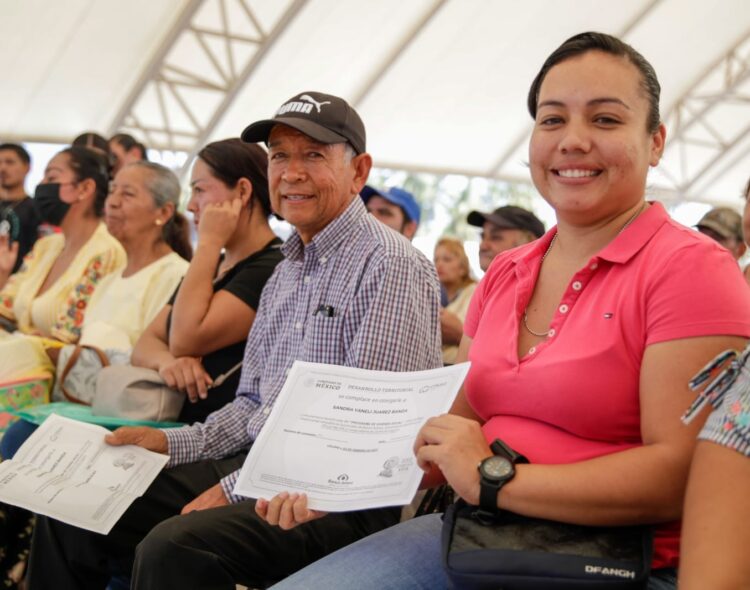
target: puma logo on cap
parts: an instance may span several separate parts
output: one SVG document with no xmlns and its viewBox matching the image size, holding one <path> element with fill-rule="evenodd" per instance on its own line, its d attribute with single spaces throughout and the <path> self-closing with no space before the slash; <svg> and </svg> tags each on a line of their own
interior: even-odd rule
<svg viewBox="0 0 750 590">
<path fill-rule="evenodd" d="M 305 100 L 312 103 L 316 106 L 318 114 L 319 112 L 320 114 L 322 105 L 331 104 L 331 101 L 325 101 L 319 102 L 314 99 L 308 94 L 303 94 L 305 95 L 300 96 L 300 100 Z"/>
<path fill-rule="evenodd" d="M 308 94 L 304 94 L 299 97 L 300 101 L 291 101 L 281 106 L 276 113 L 276 116 L 282 115 L 289 112 L 295 112 L 305 114 L 310 114 L 314 105 L 319 114 L 323 105 L 330 104 L 332 103 L 329 101 L 325 101 L 319 102 L 314 99 Z M 305 102 L 299 102 L 301 101 L 307 101 Z"/>
</svg>

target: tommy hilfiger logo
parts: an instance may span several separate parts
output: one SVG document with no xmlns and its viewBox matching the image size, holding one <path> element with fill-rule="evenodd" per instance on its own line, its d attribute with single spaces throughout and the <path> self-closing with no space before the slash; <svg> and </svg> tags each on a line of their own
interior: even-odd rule
<svg viewBox="0 0 750 590">
<path fill-rule="evenodd" d="M 319 102 L 307 94 L 299 96 L 300 101 L 292 101 L 285 104 L 280 107 L 276 114 L 276 116 L 282 115 L 288 112 L 295 112 L 305 114 L 310 114 L 314 106 L 319 114 L 323 105 L 330 104 L 332 103 L 329 101 L 325 101 Z M 299 102 L 301 101 L 307 101 L 305 102 Z"/>
</svg>

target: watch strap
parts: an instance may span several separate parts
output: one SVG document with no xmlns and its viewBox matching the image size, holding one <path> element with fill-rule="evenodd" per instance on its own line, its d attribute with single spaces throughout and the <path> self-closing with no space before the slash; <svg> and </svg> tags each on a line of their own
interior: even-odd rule
<svg viewBox="0 0 750 590">
<path fill-rule="evenodd" d="M 520 463 L 522 464 L 529 463 L 528 459 L 523 455 L 515 451 L 508 445 L 497 437 L 490 445 L 490 448 L 494 454 L 503 456 L 515 465 Z"/>
<path fill-rule="evenodd" d="M 502 486 L 502 482 L 491 482 L 480 476 L 480 488 L 479 509 L 489 517 L 494 515 L 497 511 L 497 495 Z"/>
</svg>

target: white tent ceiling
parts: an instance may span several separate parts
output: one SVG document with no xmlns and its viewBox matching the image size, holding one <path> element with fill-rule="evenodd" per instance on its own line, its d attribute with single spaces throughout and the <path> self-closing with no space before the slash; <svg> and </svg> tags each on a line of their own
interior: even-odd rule
<svg viewBox="0 0 750 590">
<path fill-rule="evenodd" d="M 357 107 L 368 129 L 368 147 L 379 167 L 529 181 L 524 160 L 531 121 L 524 107 L 527 88 L 546 55 L 568 36 L 584 30 L 599 30 L 623 36 L 652 62 L 662 82 L 662 111 L 671 138 L 663 164 L 653 174 L 650 185 L 665 198 L 734 203 L 750 172 L 750 4 L 745 0 L 525 0 L 131 0 L 124 2 L 113 0 L 0 0 L 0 140 L 68 142 L 82 130 L 97 129 L 106 134 L 125 128 L 153 147 L 193 152 L 208 140 L 237 135 L 248 122 L 271 115 L 286 98 L 304 90 L 320 90 L 344 96 Z"/>
</svg>

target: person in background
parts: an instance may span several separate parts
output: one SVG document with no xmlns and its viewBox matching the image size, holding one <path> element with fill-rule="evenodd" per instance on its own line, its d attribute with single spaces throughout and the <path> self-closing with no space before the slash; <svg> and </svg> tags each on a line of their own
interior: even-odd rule
<svg viewBox="0 0 750 590">
<path fill-rule="evenodd" d="M 697 230 L 710 237 L 727 249 L 735 260 L 739 260 L 745 253 L 746 247 L 743 235 L 743 219 L 741 215 L 733 209 L 726 207 L 718 207 L 712 209 L 704 215 L 696 225 Z"/>
<path fill-rule="evenodd" d="M 95 132 L 84 132 L 76 137 L 71 144 L 72 147 L 85 147 L 105 156 L 111 168 L 112 163 L 110 150 L 108 141 L 101 135 Z"/>
<path fill-rule="evenodd" d="M 434 254 L 434 262 L 443 293 L 447 296 L 443 304 L 440 317 L 441 323 L 442 349 L 443 361 L 445 365 L 454 364 L 458 349 L 458 345 L 463 335 L 463 325 L 476 284 L 471 275 L 469 261 L 461 241 L 450 237 L 443 237 L 436 244 Z"/>
<path fill-rule="evenodd" d="M 377 219 L 406 238 L 412 240 L 418 228 L 420 220 L 420 207 L 412 193 L 400 188 L 394 187 L 381 190 L 365 184 L 360 195 L 368 211 Z"/>
<path fill-rule="evenodd" d="M 504 251 L 530 242 L 542 236 L 545 230 L 542 222 L 531 212 L 520 207 L 510 205 L 498 208 L 490 213 L 471 211 L 467 217 L 467 222 L 471 225 L 482 228 L 480 235 L 479 260 L 480 269 L 486 272 L 495 256 Z"/>
<path fill-rule="evenodd" d="M 102 219 L 109 182 L 107 163 L 98 153 L 83 147 L 70 147 L 53 157 L 47 166 L 43 180 L 36 188 L 34 202 L 42 221 L 61 228 L 61 233 L 39 239 L 24 260 L 23 268 L 9 278 L 0 292 L 0 316 L 9 328 L 0 332 L 0 380 L 7 380 L 29 373 L 55 373 L 45 348 L 78 342 L 89 302 L 102 279 L 125 265 L 126 255 L 121 245 L 108 231 Z"/>
<path fill-rule="evenodd" d="M 241 373 L 237 371 L 215 388 L 212 381 L 242 361 L 247 335 L 253 325 L 262 290 L 279 262 L 283 259 L 280 248 L 282 243 L 271 230 L 268 220 L 271 213 L 267 176 L 268 157 L 260 146 L 247 144 L 236 138 L 210 143 L 200 151 L 193 167 L 191 182 L 192 194 L 188 205 L 198 229 L 198 241 L 195 256 L 181 286 L 151 323 L 136 345 L 132 358 L 132 364 L 157 370 L 169 386 L 185 392 L 187 398 L 178 420 L 188 423 L 199 422 L 234 399 Z"/>
<path fill-rule="evenodd" d="M 750 179 L 744 189 L 744 196 L 743 225 L 743 234 L 745 243 L 750 245 Z M 750 283 L 750 263 L 744 267 L 743 273 L 749 285 Z"/>
<path fill-rule="evenodd" d="M 31 197 L 26 194 L 25 181 L 30 170 L 31 160 L 29 153 L 19 144 L 5 143 L 0 145 L 0 289 L 3 285 L 2 277 L 18 271 L 24 258 L 31 249 L 38 236 L 39 218 Z M 15 258 L 9 272 L 8 265 Z"/>
<path fill-rule="evenodd" d="M 119 241 L 126 253 L 126 265 L 102 278 L 88 302 L 81 328 L 81 337 L 74 343 L 99 348 L 109 355 L 112 362 L 124 364 L 138 338 L 167 301 L 186 271 L 192 253 L 186 219 L 177 211 L 181 191 L 178 179 L 173 172 L 160 165 L 151 163 L 137 163 L 124 167 L 111 183 L 104 210 L 104 220 L 109 233 Z M 8 429 L 0 442 L 0 454 L 4 459 L 12 458 L 19 447 L 36 428 L 31 422 L 20 420 Z M 97 362 L 74 365 L 65 384 L 73 396 L 81 396 L 83 389 L 75 386 L 92 378 L 91 373 L 102 367 L 96 356 Z M 71 343 L 63 347 L 64 352 L 53 349 L 47 351 L 57 366 L 56 374 L 59 378 L 75 346 Z M 84 350 L 79 354 L 95 356 L 94 351 Z M 63 397 L 52 401 L 66 401 Z"/>
<path fill-rule="evenodd" d="M 191 248 L 185 219 L 177 212 L 181 191 L 178 179 L 171 171 L 157 164 L 139 163 L 124 167 L 111 184 L 105 204 L 104 219 L 109 231 L 122 245 L 127 255 L 126 265 L 104 277 L 90 299 L 82 326 L 79 343 L 104 349 L 114 363 L 113 354 L 118 354 L 118 361 L 125 362 L 135 341 L 154 316 L 163 306 L 187 269 Z M 4 589 L 19 576 L 14 575 L 25 565 L 33 523 L 32 514 L 19 508 L 0 504 L 0 583 Z M 0 454 L 4 460 L 12 458 L 23 443 L 36 429 L 36 424 L 20 419 L 5 432 L 0 443 Z M 82 396 L 81 383 L 94 381 L 101 366 L 98 356 L 94 363 L 82 363 L 80 356 L 66 383 L 73 395 Z M 69 359 L 75 347 L 69 344 L 62 348 L 67 354 L 61 355 L 56 377 L 61 377 L 63 359 Z M 93 351 L 83 349 L 79 354 L 96 356 Z"/>
<path fill-rule="evenodd" d="M 116 174 L 123 166 L 133 162 L 148 160 L 146 147 L 132 136 L 124 133 L 117 133 L 109 139 L 109 149 L 112 157 L 113 167 L 113 174 Z"/>
</svg>

